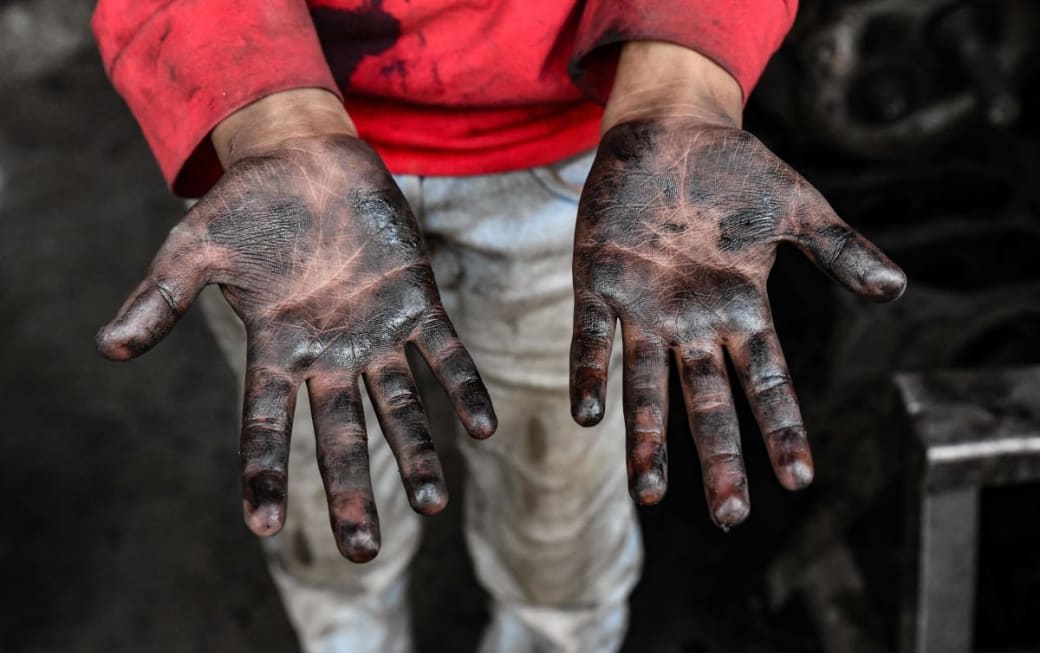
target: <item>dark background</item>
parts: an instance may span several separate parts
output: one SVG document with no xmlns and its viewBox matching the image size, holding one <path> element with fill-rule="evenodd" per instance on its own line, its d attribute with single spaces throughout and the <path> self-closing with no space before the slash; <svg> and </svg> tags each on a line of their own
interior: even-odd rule
<svg viewBox="0 0 1040 653">
<path fill-rule="evenodd" d="M 822 651 L 818 593 L 812 594 L 812 556 L 837 543 L 853 563 L 833 577 L 850 585 L 830 598 L 878 650 L 893 650 L 909 556 L 902 542 L 911 482 L 910 433 L 890 381 L 893 371 L 1040 364 L 1040 135 L 1035 51 L 1011 47 L 1037 40 L 1029 2 L 981 2 L 981 14 L 938 26 L 960 2 L 908 2 L 921 16 L 886 10 L 869 19 L 857 46 L 862 65 L 846 79 L 828 72 L 827 26 L 849 19 L 848 8 L 877 8 L 882 2 L 804 2 L 798 26 L 749 105 L 748 127 L 822 189 L 844 218 L 876 241 L 909 273 L 910 289 L 898 304 L 878 308 L 844 296 L 797 254 L 781 252 L 771 283 L 774 310 L 817 455 L 819 480 L 808 492 L 791 496 L 776 485 L 753 427 L 744 433 L 754 508 L 749 522 L 727 535 L 715 530 L 707 518 L 693 448 L 680 415 L 670 434 L 671 486 L 662 506 L 640 510 L 646 536 L 647 570 L 634 595 L 628 652 Z M 105 78 L 86 28 L 91 2 L 0 0 L 0 414 L 0 495 L 2 502 L 0 652 L 294 651 L 295 643 L 256 542 L 240 521 L 235 383 L 197 312 L 191 312 L 156 351 L 129 365 L 106 363 L 94 353 L 92 337 L 132 288 L 183 206 L 167 192 L 132 118 Z M 981 649 L 1040 650 L 1038 487 L 1024 486 L 985 494 L 975 640 Z M 472 651 L 486 617 L 482 594 L 471 575 L 460 531 L 459 500 L 430 520 L 412 578 L 417 638 L 422 651 Z M 956 105 L 966 96 L 976 103 L 937 129 L 892 133 L 922 107 Z M 945 49 L 973 38 L 1003 57 L 979 63 Z M 447 441 L 439 444 L 458 497 L 461 462 Z"/>
</svg>

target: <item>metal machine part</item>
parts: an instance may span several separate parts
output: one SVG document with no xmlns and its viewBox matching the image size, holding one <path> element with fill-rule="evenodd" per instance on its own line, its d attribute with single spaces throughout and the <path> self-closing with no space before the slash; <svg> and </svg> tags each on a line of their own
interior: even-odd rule
<svg viewBox="0 0 1040 653">
<path fill-rule="evenodd" d="M 1022 114 L 1020 87 L 1035 75 L 1036 32 L 1040 21 L 1040 6 L 1028 0 L 967 1 L 963 0 L 868 0 L 841 4 L 837 9 L 806 11 L 808 18 L 791 39 L 803 66 L 800 105 L 814 132 L 830 144 L 853 154 L 875 158 L 901 157 L 954 136 L 964 126 L 981 123 L 1000 128 L 1010 127 Z"/>
<path fill-rule="evenodd" d="M 972 378 L 1004 380 L 1007 376 L 993 368 L 1040 362 L 1036 333 L 1040 327 L 1040 275 L 1033 256 L 1040 243 L 1040 220 L 1028 201 L 1028 180 L 1036 178 L 1029 159 L 1007 154 L 1008 172 L 985 160 L 1001 182 L 972 200 L 964 195 L 960 212 L 935 208 L 934 196 L 965 178 L 951 162 L 929 164 L 935 179 L 890 165 L 883 174 L 846 179 L 842 191 L 832 178 L 823 179 L 831 194 L 845 198 L 884 195 L 900 207 L 909 201 L 897 189 L 928 198 L 920 206 L 893 213 L 893 204 L 861 200 L 851 222 L 868 225 L 870 236 L 903 265 L 911 282 L 903 300 L 890 306 L 869 305 L 837 294 L 827 357 L 827 400 L 811 407 L 807 419 L 814 427 L 821 493 L 782 552 L 773 561 L 766 579 L 772 605 L 777 610 L 798 595 L 816 626 L 825 652 L 862 652 L 894 649 L 902 565 L 891 564 L 896 558 L 929 566 L 924 584 L 916 587 L 912 603 L 903 609 L 905 633 L 919 629 L 919 650 L 960 651 L 971 638 L 969 592 L 992 599 L 992 587 L 941 584 L 974 578 L 979 488 L 1006 484 L 1001 470 L 1035 470 L 1036 456 L 1006 440 L 990 447 L 988 422 L 972 418 L 979 431 L 940 430 L 939 416 L 954 424 L 969 410 L 987 411 L 996 394 L 957 395 L 958 411 L 922 404 L 937 415 L 927 426 L 965 445 L 949 449 L 916 426 L 910 439 L 895 398 L 881 392 L 894 372 L 961 368 Z M 879 509 L 892 515 L 894 502 L 917 515 L 908 551 L 895 544 L 898 525 L 878 517 Z M 1020 624 L 1025 608 L 995 618 L 982 614 L 979 629 L 988 644 L 998 624 Z M 907 464 L 911 438 L 919 451 L 934 447 L 928 470 Z M 862 533 L 881 530 L 892 534 L 888 554 L 875 548 L 864 558 L 864 546 L 878 544 Z M 904 505 L 893 487 L 925 478 L 929 481 Z M 879 577 L 871 559 L 882 563 L 894 580 Z M 1013 416 L 1036 410 L 1035 397 L 1031 408 L 1004 411 Z M 923 531 L 930 534 L 924 543 L 915 540 Z M 994 193 L 1003 197 L 1003 207 L 992 200 Z M 980 569 L 995 563 L 983 557 Z"/>
<path fill-rule="evenodd" d="M 897 383 L 916 435 L 920 464 L 913 480 L 917 503 L 913 521 L 910 558 L 917 561 L 915 580 L 907 597 L 901 650 L 919 653 L 968 653 L 972 648 L 980 491 L 983 487 L 1040 481 L 1040 367 L 1018 369 L 897 375 Z"/>
</svg>

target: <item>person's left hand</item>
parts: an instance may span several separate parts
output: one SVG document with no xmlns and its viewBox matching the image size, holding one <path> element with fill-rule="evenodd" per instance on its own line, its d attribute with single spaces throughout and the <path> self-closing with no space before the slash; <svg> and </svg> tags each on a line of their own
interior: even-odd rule
<svg viewBox="0 0 1040 653">
<path fill-rule="evenodd" d="M 804 487 L 812 481 L 813 469 L 807 438 L 788 370 L 772 321 L 766 285 L 778 243 L 795 244 L 825 272 L 854 292 L 875 302 L 897 299 L 905 288 L 905 274 L 873 245 L 842 222 L 814 188 L 750 134 L 734 126 L 675 116 L 622 121 L 609 129 L 602 141 L 579 206 L 574 255 L 575 317 L 571 364 L 572 413 L 579 424 L 592 425 L 602 419 L 608 368 L 616 320 L 620 319 L 624 348 L 623 393 L 631 495 L 641 504 L 657 503 L 665 493 L 669 358 L 676 356 L 689 423 L 701 461 L 703 480 L 712 519 L 725 529 L 743 521 L 750 510 L 738 425 L 725 364 L 726 352 L 734 364 L 762 432 L 777 477 L 788 490 Z"/>
</svg>

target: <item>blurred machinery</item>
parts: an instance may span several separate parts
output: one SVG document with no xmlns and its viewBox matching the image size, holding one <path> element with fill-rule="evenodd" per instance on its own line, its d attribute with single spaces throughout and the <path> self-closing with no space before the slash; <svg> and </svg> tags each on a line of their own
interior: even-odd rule
<svg viewBox="0 0 1040 653">
<path fill-rule="evenodd" d="M 1018 122 L 1023 112 L 1022 89 L 1037 77 L 1040 24 L 1040 5 L 1030 0 L 803 0 L 797 25 L 788 40 L 791 69 L 786 90 L 790 95 L 783 110 L 792 129 L 809 127 L 812 137 L 851 154 L 875 158 L 902 158 L 956 137 L 963 130 L 985 124 L 1003 130 Z"/>
<path fill-rule="evenodd" d="M 927 468 L 918 464 L 928 441 L 920 425 L 911 424 L 895 391 L 879 396 L 896 373 L 959 369 L 983 385 L 1009 378 L 1005 366 L 1040 365 L 1040 36 L 1040 3 L 1027 0 L 803 0 L 798 23 L 752 99 L 752 127 L 822 190 L 842 216 L 873 239 L 906 269 L 911 285 L 900 303 L 883 307 L 866 305 L 835 292 L 828 350 L 820 363 L 829 369 L 808 418 L 818 459 L 820 490 L 769 571 L 768 588 L 775 610 L 796 602 L 806 610 L 827 653 L 905 651 L 1040 650 L 1035 624 L 1040 566 L 1034 555 L 1017 560 L 1013 544 L 976 529 L 976 518 L 987 521 L 985 506 L 996 505 L 970 468 L 954 470 L 945 487 L 961 488 L 970 500 L 953 508 L 957 528 L 923 546 L 919 516 L 929 502 Z M 1000 553 L 979 558 L 980 569 L 962 568 L 964 585 L 919 587 L 917 569 L 954 568 L 976 553 L 975 546 Z M 917 416 L 949 413 L 927 383 L 904 382 L 903 396 Z M 931 636 L 943 631 L 957 641 L 956 647 L 924 647 L 927 637 L 899 636 L 901 624 L 922 624 L 928 615 Z M 983 413 L 996 394 L 957 394 L 965 414 Z M 949 596 L 957 617 L 935 602 L 961 587 L 977 588 L 977 597 Z M 1017 501 L 1037 501 L 1040 484 L 1023 488 Z M 1018 537 L 1024 542 L 1040 542 L 1040 527 Z M 957 435 L 966 443 L 984 440 L 981 433 Z M 957 532 L 971 547 L 954 547 Z"/>
</svg>

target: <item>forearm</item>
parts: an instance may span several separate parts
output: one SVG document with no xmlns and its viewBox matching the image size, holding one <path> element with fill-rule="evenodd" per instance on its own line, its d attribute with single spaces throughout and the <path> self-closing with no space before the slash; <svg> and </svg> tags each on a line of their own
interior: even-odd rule
<svg viewBox="0 0 1040 653">
<path fill-rule="evenodd" d="M 742 121 L 742 91 L 736 80 L 717 63 L 695 51 L 675 44 L 658 41 L 632 41 L 625 44 L 621 51 L 613 88 L 607 103 L 603 121 L 603 132 L 620 123 L 647 117 L 661 118 L 668 117 L 698 118 L 704 121 L 738 127 Z"/>
<path fill-rule="evenodd" d="M 313 136 L 357 135 L 356 129 L 350 117 L 338 98 L 326 90 L 314 88 L 299 88 L 271 94 L 236 111 L 219 123 L 211 134 L 212 143 L 225 170 L 237 161 L 252 156 L 260 156 L 275 150 L 288 139 Z"/>
<path fill-rule="evenodd" d="M 603 132 L 622 122 L 644 118 L 682 117 L 739 127 L 742 119 L 742 91 L 736 80 L 718 64 L 696 51 L 670 43 L 658 41 L 631 41 L 622 48 L 614 85 L 606 106 L 603 121 Z M 225 169 L 240 159 L 269 152 L 288 139 L 318 135 L 357 135 L 355 126 L 339 99 L 330 92 L 315 88 L 302 88 L 275 93 L 243 107 L 220 122 L 212 132 L 211 139 L 218 156 Z"/>
</svg>

